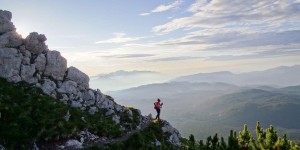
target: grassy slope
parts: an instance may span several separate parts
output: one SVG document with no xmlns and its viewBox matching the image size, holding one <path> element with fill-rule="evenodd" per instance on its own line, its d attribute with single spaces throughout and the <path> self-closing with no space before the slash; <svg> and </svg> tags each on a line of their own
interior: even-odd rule
<svg viewBox="0 0 300 150">
<path fill-rule="evenodd" d="M 0 79 L 0 110 L 1 114 L 0 123 L 0 143 L 4 146 L 10 149 L 14 148 L 16 149 L 27 148 L 32 144 L 35 139 L 37 143 L 45 141 L 48 143 L 52 141 L 61 140 L 74 136 L 80 131 L 86 129 L 95 134 L 103 136 L 108 136 L 112 137 L 121 135 L 120 127 L 113 122 L 111 118 L 104 117 L 102 112 L 98 112 L 94 116 L 84 111 L 65 105 L 57 100 L 45 95 L 42 95 L 40 89 L 29 87 L 29 85 L 25 83 L 14 84 L 6 82 L 4 79 Z M 65 121 L 64 117 L 69 110 L 71 116 L 69 121 Z M 85 121 L 82 120 L 83 117 Z"/>
</svg>

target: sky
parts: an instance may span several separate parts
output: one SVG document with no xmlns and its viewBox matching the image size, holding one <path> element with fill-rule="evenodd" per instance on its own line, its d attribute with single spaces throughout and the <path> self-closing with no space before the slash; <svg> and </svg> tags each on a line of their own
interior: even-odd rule
<svg viewBox="0 0 300 150">
<path fill-rule="evenodd" d="M 120 70 L 131 71 L 146 71 L 157 72 L 174 76 L 185 75 L 195 73 L 229 70 L 235 72 L 246 72 L 256 70 L 262 70 L 278 66 L 288 66 L 300 64 L 300 0 L 167 0 L 91 0 L 87 1 L 81 0 L 0 0 L 0 9 L 12 11 L 13 15 L 13 21 L 18 33 L 25 37 L 31 32 L 37 32 L 41 34 L 45 34 L 47 38 L 46 42 L 50 50 L 59 50 L 68 61 L 68 66 L 74 66 L 91 76 L 108 73 Z"/>
</svg>

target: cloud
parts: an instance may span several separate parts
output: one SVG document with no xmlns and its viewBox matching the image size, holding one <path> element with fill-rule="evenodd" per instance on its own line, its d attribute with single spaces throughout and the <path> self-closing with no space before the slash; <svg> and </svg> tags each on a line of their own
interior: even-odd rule
<svg viewBox="0 0 300 150">
<path fill-rule="evenodd" d="M 176 0 L 176 1 L 170 4 L 166 5 L 160 5 L 155 8 L 149 12 L 138 14 L 141 16 L 145 16 L 149 15 L 153 13 L 158 13 L 166 11 L 173 9 L 178 8 L 179 5 L 182 4 L 183 0 Z"/>
<path fill-rule="evenodd" d="M 112 78 L 121 77 L 119 76 L 124 77 L 133 76 L 140 75 L 144 75 L 146 74 L 151 75 L 155 75 L 160 74 L 159 72 L 149 71 L 145 71 L 137 70 L 129 71 L 119 70 L 117 71 L 105 74 L 100 74 L 95 76 L 91 76 L 91 78 Z"/>
<path fill-rule="evenodd" d="M 204 7 L 204 6 L 208 4 L 211 0 L 198 0 L 188 8 L 188 11 L 192 12 L 196 12 L 201 11 Z"/>
<path fill-rule="evenodd" d="M 142 13 L 138 15 L 142 16 L 146 16 L 151 14 L 149 13 Z"/>
<path fill-rule="evenodd" d="M 125 43 L 133 41 L 137 41 L 138 40 L 143 39 L 143 37 L 127 37 L 125 33 L 113 33 L 114 37 L 110 39 L 99 41 L 95 42 L 95 44 L 110 43 Z"/>
<path fill-rule="evenodd" d="M 98 57 L 113 58 L 138 58 L 151 57 L 156 55 L 152 54 L 119 54 L 117 55 L 112 55 L 100 56 Z"/>
<path fill-rule="evenodd" d="M 260 26 L 265 28 L 271 30 L 277 27 L 294 24 L 299 25 L 300 14 L 300 2 L 295 0 L 288 1 L 274 0 L 267 0 L 263 1 L 259 0 L 244 1 L 236 0 L 220 0 L 202 1 L 198 0 L 193 4 L 187 10 L 194 13 L 190 16 L 179 18 L 174 19 L 164 24 L 153 27 L 151 31 L 158 33 L 164 33 L 174 31 L 180 29 L 199 28 L 212 28 L 229 27 L 246 26 L 251 27 Z"/>
<path fill-rule="evenodd" d="M 271 51 L 265 51 L 252 54 L 244 55 L 227 55 L 211 56 L 206 59 L 206 60 L 221 61 L 236 60 L 240 60 L 253 59 L 277 57 L 290 56 L 299 55 L 300 53 L 300 49 L 274 49 Z"/>
<path fill-rule="evenodd" d="M 180 61 L 185 60 L 198 59 L 203 57 L 198 57 L 184 56 L 179 56 L 177 57 L 168 57 L 162 58 L 154 59 L 150 60 L 153 62 L 162 61 Z"/>
</svg>

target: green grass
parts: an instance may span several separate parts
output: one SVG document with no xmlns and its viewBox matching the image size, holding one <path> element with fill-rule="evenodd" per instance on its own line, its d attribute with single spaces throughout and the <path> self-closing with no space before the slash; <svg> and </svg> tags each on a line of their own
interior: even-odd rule
<svg viewBox="0 0 300 150">
<path fill-rule="evenodd" d="M 106 118 L 101 111 L 93 115 L 79 109 L 68 106 L 51 97 L 44 95 L 40 89 L 31 87 L 27 84 L 25 82 L 16 84 L 10 83 L 0 77 L 0 111 L 1 115 L 0 122 L 0 143 L 9 149 L 28 149 L 33 143 L 33 141 L 42 142 L 46 140 L 49 142 L 59 139 L 59 140 L 75 136 L 80 130 L 88 130 L 93 133 L 102 136 L 116 137 L 121 135 L 120 126 L 115 124 L 111 118 Z M 68 122 L 64 118 L 64 117 L 69 110 L 71 116 Z M 82 120 L 83 117 L 85 121 Z"/>
</svg>

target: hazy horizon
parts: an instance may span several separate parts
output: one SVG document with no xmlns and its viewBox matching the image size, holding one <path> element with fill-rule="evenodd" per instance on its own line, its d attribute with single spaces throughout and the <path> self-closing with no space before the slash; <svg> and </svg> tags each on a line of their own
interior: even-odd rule
<svg viewBox="0 0 300 150">
<path fill-rule="evenodd" d="M 75 0 L 71 1 L 56 1 L 46 0 L 42 1 L 0 0 L 1 9 L 11 11 L 13 15 L 13 21 L 18 33 L 25 37 L 31 32 L 35 31 L 46 35 L 47 39 L 46 43 L 51 50 L 58 50 L 67 58 L 69 66 L 74 66 L 91 76 L 95 76 L 99 74 L 106 74 L 120 70 L 131 71 L 149 71 L 158 72 L 173 77 L 201 72 L 211 72 L 227 70 L 234 72 L 247 72 L 257 70 L 263 70 L 280 66 L 291 66 L 300 63 L 299 55 L 300 37 L 300 4 L 299 0 L 285 1 L 274 0 L 260 1 L 204 0 L 187 1 L 183 0 L 151 1 L 98 1 L 94 0 L 87 2 Z"/>
</svg>

